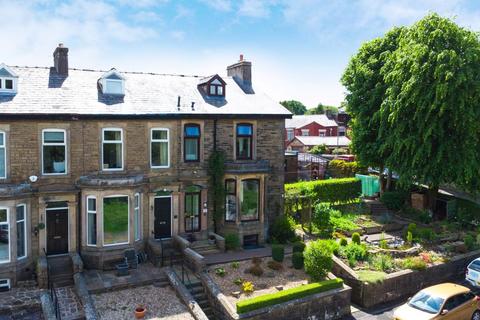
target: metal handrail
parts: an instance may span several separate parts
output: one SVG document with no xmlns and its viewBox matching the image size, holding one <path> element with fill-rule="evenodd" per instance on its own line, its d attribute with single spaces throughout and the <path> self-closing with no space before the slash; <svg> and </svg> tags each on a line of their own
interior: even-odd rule
<svg viewBox="0 0 480 320">
<path fill-rule="evenodd" d="M 45 254 L 47 265 L 47 287 L 54 307 L 56 318 L 59 320 L 61 320 L 61 315 L 59 307 L 58 298 L 53 281 L 51 281 L 50 272 L 50 266 L 45 248 L 42 249 Z"/>
</svg>

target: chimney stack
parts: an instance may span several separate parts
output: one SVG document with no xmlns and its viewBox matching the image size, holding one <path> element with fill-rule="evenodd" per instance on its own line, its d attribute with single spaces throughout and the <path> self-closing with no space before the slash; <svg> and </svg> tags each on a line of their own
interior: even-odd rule
<svg viewBox="0 0 480 320">
<path fill-rule="evenodd" d="M 54 66 L 57 73 L 64 76 L 68 76 L 68 53 L 69 49 L 65 47 L 64 47 L 63 43 L 60 43 L 53 53 L 54 61 Z"/>
<path fill-rule="evenodd" d="M 245 93 L 249 94 L 253 94 L 254 92 L 252 85 L 251 65 L 252 66 L 251 62 L 244 60 L 243 53 L 240 56 L 239 62 L 236 63 L 227 67 L 227 75 L 232 77 L 235 81 L 242 89 Z"/>
</svg>

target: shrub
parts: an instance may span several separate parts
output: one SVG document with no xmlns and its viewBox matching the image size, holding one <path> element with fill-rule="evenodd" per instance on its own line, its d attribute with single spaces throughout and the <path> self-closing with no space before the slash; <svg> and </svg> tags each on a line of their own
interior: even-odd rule
<svg viewBox="0 0 480 320">
<path fill-rule="evenodd" d="M 234 250 L 239 248 L 240 246 L 240 240 L 238 234 L 234 233 L 229 233 L 225 235 L 225 245 L 227 250 Z"/>
<path fill-rule="evenodd" d="M 394 269 L 395 265 L 393 258 L 389 255 L 383 254 L 376 254 L 378 255 L 374 255 L 371 259 L 370 264 L 375 270 L 380 271 L 388 271 Z"/>
<path fill-rule="evenodd" d="M 379 247 L 383 249 L 388 249 L 389 247 L 388 242 L 385 238 L 385 235 L 383 231 L 380 237 L 379 243 Z"/>
<path fill-rule="evenodd" d="M 308 196 L 314 199 L 318 202 L 329 202 L 333 203 L 338 202 L 350 202 L 358 198 L 361 194 L 361 180 L 354 178 L 344 178 L 342 179 L 336 179 L 320 180 L 304 182 L 299 182 L 285 185 L 286 198 L 297 196 Z"/>
<path fill-rule="evenodd" d="M 343 280 L 336 278 L 336 279 L 313 283 L 277 292 L 239 301 L 236 303 L 237 313 L 242 314 L 262 308 L 305 297 L 311 295 L 343 287 Z"/>
<path fill-rule="evenodd" d="M 295 224 L 294 219 L 287 215 L 282 215 L 277 217 L 272 225 L 270 229 L 270 234 L 271 240 L 284 244 L 295 239 L 296 238 L 295 229 Z"/>
<path fill-rule="evenodd" d="M 215 274 L 221 277 L 224 277 L 226 274 L 226 272 L 224 268 L 216 268 L 215 270 Z"/>
<path fill-rule="evenodd" d="M 319 230 L 321 234 L 328 235 L 326 234 L 331 234 L 333 230 L 333 226 L 330 220 L 332 210 L 329 203 L 319 203 L 315 205 L 313 211 L 312 220 L 312 224 Z"/>
<path fill-rule="evenodd" d="M 234 269 L 238 269 L 240 265 L 238 261 L 235 261 L 231 263 L 231 268 Z"/>
<path fill-rule="evenodd" d="M 241 285 L 243 283 L 243 279 L 241 278 L 237 278 L 232 282 L 236 285 Z"/>
<path fill-rule="evenodd" d="M 327 240 L 323 240 L 323 241 L 329 248 L 333 254 L 337 255 L 339 251 L 340 247 L 339 243 L 334 240 L 330 239 L 325 239 Z"/>
<path fill-rule="evenodd" d="M 249 281 L 246 281 L 242 283 L 242 291 L 248 295 L 252 293 L 253 293 L 254 289 L 254 285 L 253 283 Z"/>
<path fill-rule="evenodd" d="M 341 238 L 340 241 L 340 246 L 347 246 L 348 244 L 348 240 L 345 238 Z"/>
<path fill-rule="evenodd" d="M 315 281 L 322 280 L 333 267 L 332 252 L 331 246 L 327 241 L 321 240 L 317 240 L 317 241 L 309 243 L 304 252 L 304 260 L 305 270 L 308 275 Z"/>
<path fill-rule="evenodd" d="M 332 150 L 332 154 L 337 155 L 343 155 L 348 154 L 348 149 L 346 148 L 336 148 Z"/>
<path fill-rule="evenodd" d="M 428 224 L 432 222 L 432 213 L 428 210 L 420 210 L 418 216 L 417 215 L 418 220 L 424 224 Z"/>
<path fill-rule="evenodd" d="M 410 223 L 407 228 L 407 235 L 409 231 L 410 232 L 414 238 L 417 234 L 417 225 L 414 223 Z"/>
<path fill-rule="evenodd" d="M 298 241 L 293 244 L 292 249 L 293 253 L 298 253 L 296 252 L 302 253 L 305 249 L 306 246 L 304 242 L 300 241 Z"/>
<path fill-rule="evenodd" d="M 324 144 L 320 145 L 317 145 L 311 148 L 308 152 L 312 154 L 318 155 L 322 154 L 326 154 L 328 150 L 327 146 Z"/>
<path fill-rule="evenodd" d="M 270 269 L 275 270 L 283 270 L 283 264 L 281 262 L 273 261 L 268 261 L 267 265 Z"/>
<path fill-rule="evenodd" d="M 282 245 L 272 245 L 272 259 L 278 262 L 282 262 L 284 259 L 284 246 Z"/>
<path fill-rule="evenodd" d="M 252 264 L 256 265 L 260 265 L 262 262 L 262 258 L 258 257 L 253 257 L 252 260 Z"/>
<path fill-rule="evenodd" d="M 294 268 L 297 269 L 302 269 L 304 266 L 304 258 L 303 253 L 298 252 L 294 252 L 292 256 L 292 263 Z"/>
<path fill-rule="evenodd" d="M 336 178 L 340 178 L 353 177 L 358 173 L 366 173 L 366 168 L 360 165 L 357 161 L 349 162 L 342 160 L 333 160 L 329 162 L 328 167 L 330 173 L 332 177 Z"/>
<path fill-rule="evenodd" d="M 413 236 L 411 231 L 407 231 L 407 233 L 406 240 L 409 245 L 412 245 L 413 241 Z"/>
<path fill-rule="evenodd" d="M 340 250 L 339 254 L 343 257 L 350 261 L 350 260 L 355 261 L 364 261 L 368 258 L 368 253 L 367 249 L 365 245 L 360 245 L 356 243 L 353 242 L 344 247 L 341 247 Z"/>
<path fill-rule="evenodd" d="M 257 264 L 258 265 L 254 265 L 244 271 L 258 277 L 262 276 L 264 272 L 262 267 L 261 266 Z"/>
<path fill-rule="evenodd" d="M 425 270 L 427 267 L 427 263 L 420 257 L 406 257 L 402 262 L 402 264 L 403 268 L 407 269 L 416 270 Z"/>
<path fill-rule="evenodd" d="M 432 241 L 436 238 L 436 234 L 435 233 L 432 229 L 428 228 L 417 229 L 417 237 L 421 240 L 428 241 Z"/>
<path fill-rule="evenodd" d="M 356 233 L 353 233 L 351 239 L 353 243 L 360 245 L 361 243 L 360 234 L 358 232 L 354 232 Z"/>
<path fill-rule="evenodd" d="M 475 239 L 472 235 L 468 234 L 464 237 L 464 243 L 468 250 L 473 250 L 475 247 Z"/>
<path fill-rule="evenodd" d="M 381 195 L 380 200 L 388 209 L 397 211 L 401 209 L 404 205 L 408 195 L 408 193 L 400 191 L 391 191 L 389 192 L 385 192 Z"/>
</svg>

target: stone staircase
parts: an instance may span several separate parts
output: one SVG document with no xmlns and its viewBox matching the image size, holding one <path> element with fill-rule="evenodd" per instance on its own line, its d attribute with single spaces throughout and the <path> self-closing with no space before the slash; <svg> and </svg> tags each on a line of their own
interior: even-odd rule
<svg viewBox="0 0 480 320">
<path fill-rule="evenodd" d="M 214 315 L 213 311 L 208 300 L 208 298 L 204 290 L 202 283 L 198 280 L 186 285 L 187 288 L 201 308 L 203 312 L 204 312 L 208 319 L 212 320 L 216 319 Z"/>
<path fill-rule="evenodd" d="M 377 200 L 369 200 L 371 201 L 366 201 L 367 204 L 370 209 L 371 214 L 374 215 L 383 215 L 387 213 L 391 213 L 391 211 L 381 202 Z"/>
<path fill-rule="evenodd" d="M 62 320 L 82 320 L 86 319 L 85 317 L 83 305 L 77 295 L 73 286 L 66 286 L 55 289 L 57 297 L 60 314 Z"/>
<path fill-rule="evenodd" d="M 55 288 L 59 288 L 68 286 L 72 286 L 74 284 L 73 277 L 73 265 L 71 257 L 68 255 L 63 256 L 53 257 L 48 257 L 48 261 L 50 281 L 52 282 Z"/>
<path fill-rule="evenodd" d="M 204 256 L 222 252 L 217 248 L 216 244 L 212 244 L 207 240 L 200 240 L 192 243 L 191 248 L 191 249 L 195 251 L 201 255 Z"/>
</svg>

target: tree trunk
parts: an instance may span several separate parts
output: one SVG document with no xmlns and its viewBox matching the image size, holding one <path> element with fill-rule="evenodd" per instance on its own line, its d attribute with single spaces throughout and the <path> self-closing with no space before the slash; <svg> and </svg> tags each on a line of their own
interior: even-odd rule
<svg viewBox="0 0 480 320">
<path fill-rule="evenodd" d="M 389 169 L 388 168 L 388 173 L 386 187 L 386 191 L 391 191 L 392 187 L 392 181 L 393 175 L 391 170 Z"/>
<path fill-rule="evenodd" d="M 379 177 L 380 191 L 380 195 L 382 195 L 385 191 L 385 181 L 384 170 L 384 166 L 382 165 L 380 166 Z"/>
</svg>

